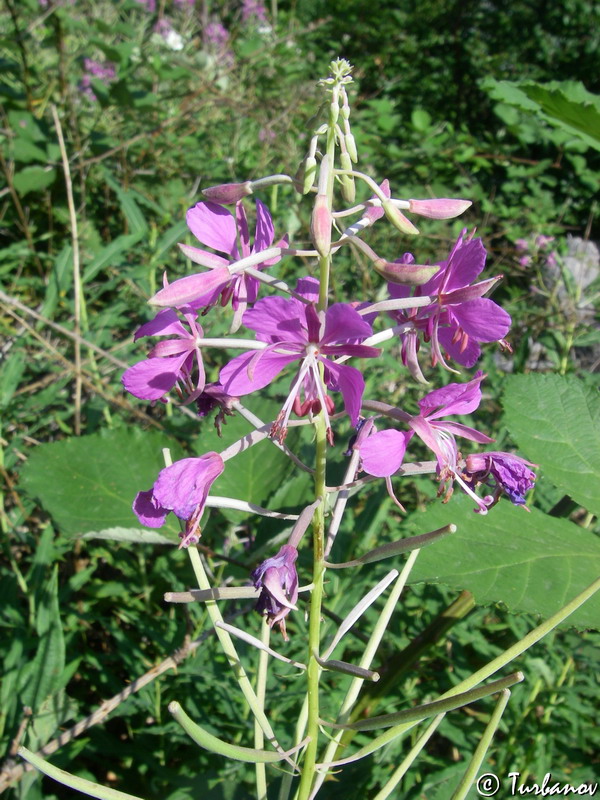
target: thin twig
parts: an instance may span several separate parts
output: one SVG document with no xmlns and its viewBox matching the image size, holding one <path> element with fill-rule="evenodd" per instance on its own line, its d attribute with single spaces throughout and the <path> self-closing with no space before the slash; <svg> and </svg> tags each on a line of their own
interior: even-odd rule
<svg viewBox="0 0 600 800">
<path fill-rule="evenodd" d="M 56 108 L 53 104 L 51 110 L 57 133 L 58 141 L 64 170 L 68 207 L 70 220 L 73 255 L 74 308 L 74 332 L 79 338 L 81 319 L 81 296 L 82 288 L 80 272 L 80 263 L 79 242 L 77 222 L 69 163 L 62 128 Z M 81 435 L 81 409 L 82 387 L 81 356 L 81 347 L 79 339 L 75 339 L 75 387 L 74 410 L 74 427 L 75 435 Z"/>
</svg>

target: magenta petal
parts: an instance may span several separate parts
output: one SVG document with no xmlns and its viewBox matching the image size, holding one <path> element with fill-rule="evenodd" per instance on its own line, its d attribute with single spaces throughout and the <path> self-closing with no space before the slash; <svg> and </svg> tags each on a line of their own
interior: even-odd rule
<svg viewBox="0 0 600 800">
<path fill-rule="evenodd" d="M 490 443 L 496 440 L 480 432 L 475 429 L 463 424 L 446 420 L 441 421 L 432 423 L 432 427 L 445 430 L 454 435 L 484 444 Z"/>
<path fill-rule="evenodd" d="M 474 339 L 468 338 L 466 347 L 461 351 L 460 342 L 454 342 L 453 338 L 456 328 L 438 328 L 438 340 L 440 344 L 454 362 L 470 368 L 475 365 L 481 356 L 481 349 Z"/>
<path fill-rule="evenodd" d="M 142 525 L 152 528 L 160 528 L 164 523 L 169 510 L 156 503 L 153 496 L 153 490 L 143 491 L 138 493 L 133 503 L 133 510 Z"/>
<path fill-rule="evenodd" d="M 317 279 L 310 277 L 299 278 L 296 285 L 295 291 L 309 301 L 316 304 L 319 299 L 319 291 L 320 285 Z"/>
<path fill-rule="evenodd" d="M 256 332 L 259 340 L 269 343 L 285 341 L 291 341 L 303 344 L 307 344 L 306 323 L 306 316 L 303 308 L 299 302 L 292 299 L 275 296 L 261 299 L 253 307 L 244 314 L 243 325 Z"/>
<path fill-rule="evenodd" d="M 492 342 L 500 340 L 508 333 L 511 323 L 511 316 L 493 301 L 487 298 L 481 298 L 462 303 L 451 309 L 452 316 L 456 319 L 462 329 L 471 337 L 480 342 Z"/>
<path fill-rule="evenodd" d="M 274 239 L 274 229 L 271 216 L 266 206 L 258 199 L 256 201 L 256 225 L 253 251 L 258 252 L 270 247 Z"/>
<path fill-rule="evenodd" d="M 343 303 L 336 303 L 328 308 L 326 313 L 325 330 L 320 344 L 325 345 L 332 343 L 353 342 L 359 342 L 372 335 L 372 328 L 351 306 Z"/>
<path fill-rule="evenodd" d="M 458 247 L 450 260 L 449 273 L 449 279 L 444 285 L 444 292 L 449 292 L 466 286 L 472 283 L 483 270 L 485 266 L 486 256 L 486 250 L 480 238 L 476 238 L 464 243 Z"/>
<path fill-rule="evenodd" d="M 401 466 L 407 445 L 411 434 L 390 429 L 371 434 L 360 447 L 360 453 L 363 470 L 376 477 L 387 477 L 395 473 Z"/>
<path fill-rule="evenodd" d="M 134 336 L 134 342 L 142 337 L 153 336 L 175 335 L 184 337 L 189 335 L 183 326 L 176 312 L 172 309 L 168 308 L 160 311 L 154 318 L 140 327 L 136 332 Z"/>
<path fill-rule="evenodd" d="M 345 409 L 349 416 L 352 425 L 356 425 L 359 417 L 365 385 L 363 377 L 360 371 L 353 367 L 328 360 L 324 360 L 326 365 L 326 381 L 329 388 L 340 391 L 343 397 Z"/>
<path fill-rule="evenodd" d="M 219 378 L 219 382 L 223 387 L 227 395 L 242 396 L 267 386 L 285 366 L 301 357 L 297 354 L 276 354 L 270 351 L 257 354 L 256 350 L 238 355 L 222 368 Z M 252 360 L 258 355 L 262 356 L 253 364 L 252 379 L 248 377 L 248 368 Z"/>
<path fill-rule="evenodd" d="M 180 249 L 192 262 L 211 269 L 228 265 L 231 261 L 208 251 L 181 243 L 177 243 Z"/>
<path fill-rule="evenodd" d="M 199 506 L 205 503 L 211 484 L 224 471 L 224 464 L 220 456 L 214 452 L 210 452 L 199 458 L 188 458 L 178 461 L 161 471 L 154 485 L 153 492 L 155 502 L 171 510 L 181 519 L 189 519 Z"/>
<path fill-rule="evenodd" d="M 150 299 L 149 304 L 156 306 L 167 306 L 178 307 L 192 303 L 202 296 L 220 289 L 230 281 L 232 277 L 227 267 L 220 267 L 209 271 L 184 277 L 175 281 L 159 291 Z"/>
<path fill-rule="evenodd" d="M 188 353 L 195 350 L 195 346 L 193 338 L 189 337 L 185 339 L 179 338 L 160 341 L 153 347 L 149 354 L 149 358 L 162 358 Z"/>
<path fill-rule="evenodd" d="M 229 210 L 217 204 L 209 202 L 200 202 L 188 210 L 186 217 L 186 221 L 190 230 L 197 239 L 204 244 L 218 251 L 237 259 L 237 228 L 235 220 Z"/>
<path fill-rule="evenodd" d="M 126 370 L 121 379 L 125 389 L 134 396 L 146 400 L 158 400 L 171 390 L 180 376 L 181 367 L 188 356 L 187 352 L 177 357 L 165 358 L 150 358 L 139 362 Z"/>
<path fill-rule="evenodd" d="M 418 402 L 422 413 L 432 419 L 453 414 L 468 414 L 477 409 L 481 401 L 481 391 L 480 384 L 485 375 L 479 371 L 474 379 L 464 384 L 453 383 L 431 392 Z"/>
<path fill-rule="evenodd" d="M 490 292 L 494 287 L 504 276 L 498 275 L 492 278 L 481 281 L 469 286 L 465 286 L 443 294 L 443 301 L 444 305 L 449 306 L 480 298 Z"/>
</svg>

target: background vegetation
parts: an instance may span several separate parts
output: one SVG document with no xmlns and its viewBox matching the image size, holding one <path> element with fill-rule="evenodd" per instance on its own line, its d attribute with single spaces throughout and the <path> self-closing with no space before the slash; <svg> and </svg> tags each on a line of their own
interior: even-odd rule
<svg viewBox="0 0 600 800">
<path fill-rule="evenodd" d="M 506 450 L 514 444 L 507 435 L 506 374 L 555 373 L 569 381 L 571 397 L 598 385 L 597 271 L 568 268 L 569 236 L 600 239 L 595 202 L 600 176 L 600 157 L 593 125 L 600 80 L 600 10 L 586 0 L 516 2 L 427 0 L 420 2 L 329 0 L 271 3 L 263 15 L 246 15 L 238 2 L 137 2 L 5 0 L 0 15 L 1 47 L 0 336 L 2 615 L 0 738 L 11 798 L 69 798 L 73 793 L 32 774 L 16 775 L 9 751 L 29 705 L 35 714 L 23 741 L 36 750 L 205 631 L 203 609 L 165 606 L 163 592 L 187 588 L 192 579 L 186 555 L 169 546 L 107 541 L 81 533 L 135 525 L 128 506 L 135 491 L 149 486 L 168 435 L 188 454 L 218 447 L 209 421 L 198 438 L 198 420 L 165 406 L 135 404 L 120 390 L 121 369 L 141 357 L 130 340 L 165 269 L 178 276 L 188 269 L 175 244 L 189 239 L 183 216 L 207 185 L 294 170 L 306 149 L 321 95 L 315 86 L 331 59 L 342 55 L 355 64 L 353 126 L 362 163 L 409 197 L 460 196 L 475 201 L 466 220 L 423 227 L 420 256 L 439 260 L 463 224 L 477 225 L 490 252 L 488 274 L 505 273 L 495 297 L 514 317 L 511 360 L 487 351 L 482 367 L 490 376 L 482 424 Z M 130 695 L 108 719 L 60 747 L 52 759 L 58 766 L 149 799 L 244 798 L 250 771 L 236 763 L 214 768 L 214 759 L 197 750 L 165 714 L 168 701 L 177 698 L 212 730 L 243 740 L 248 722 L 230 689 L 225 660 L 202 642 L 172 670 Z M 591 781 L 597 768 L 597 636 L 588 620 L 575 630 L 560 630 L 521 660 L 528 681 L 514 690 L 506 721 L 491 753 L 490 768 L 502 775 L 515 768 L 539 781 L 549 770 L 557 780 Z M 535 626 L 538 618 L 485 597 L 474 611 L 467 599 L 454 620 L 440 629 L 440 616 L 466 584 L 448 578 L 440 584 L 415 583 L 380 660 L 385 664 L 426 628 L 426 645 L 391 686 L 384 710 L 399 708 L 464 677 Z M 448 798 L 480 733 L 487 707 L 446 720 L 403 789 L 405 797 Z M 262 548 L 282 527 L 215 512 L 203 538 L 214 573 L 244 580 Z M 564 523 L 596 532 L 592 506 L 556 475 L 542 475 L 533 505 Z M 347 551 L 401 534 L 382 490 L 363 497 L 346 532 Z M 374 760 L 372 770 L 348 767 L 325 796 L 367 796 L 389 773 L 399 754 L 392 749 Z M 307 240 L 308 207 L 294 192 L 281 190 L 262 197 L 297 244 Z M 590 130 L 558 124 L 539 93 L 532 99 L 522 87 L 552 83 L 555 102 L 578 101 L 589 110 Z M 225 490 L 279 507 L 298 505 L 304 487 L 290 476 L 278 494 L 238 482 Z M 298 693 L 286 672 L 270 687 L 274 724 L 292 729 Z M 408 405 L 413 395 L 397 372 L 397 353 L 389 351 L 369 381 Z M 349 256 L 332 289 L 376 291 L 368 266 Z M 416 480 L 401 487 L 401 499 L 415 515 L 431 500 L 436 488 Z M 331 598 L 358 599 L 373 576 L 331 586 Z M 58 130 L 64 135 L 77 216 L 76 229 L 70 215 Z M 304 621 L 296 616 L 289 655 L 302 652 Z M 243 473 L 280 469 L 274 460 L 246 464 Z M 515 533 L 527 523 L 509 515 L 496 524 Z M 373 245 L 391 259 L 400 255 L 384 237 Z M 564 529 L 556 528 L 567 558 L 575 554 Z M 257 625 L 248 607 L 230 609 Z M 226 437 L 239 436 L 239 421 L 230 421 Z M 181 37 L 182 49 L 173 49 L 169 28 Z M 74 352 L 80 334 L 80 365 Z"/>
</svg>

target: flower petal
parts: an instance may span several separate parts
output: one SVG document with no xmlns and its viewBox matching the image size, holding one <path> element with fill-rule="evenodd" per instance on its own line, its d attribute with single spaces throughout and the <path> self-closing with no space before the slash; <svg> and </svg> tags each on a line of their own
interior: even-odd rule
<svg viewBox="0 0 600 800">
<path fill-rule="evenodd" d="M 144 526 L 152 528 L 161 528 L 170 509 L 161 506 L 155 500 L 153 496 L 153 490 L 142 491 L 137 494 L 132 507 L 138 519 Z"/>
<path fill-rule="evenodd" d="M 480 298 L 462 303 L 458 306 L 453 307 L 449 310 L 462 329 L 471 337 L 480 342 L 493 342 L 502 339 L 508 332 L 511 325 L 511 316 L 493 301 L 487 298 Z"/>
<path fill-rule="evenodd" d="M 131 394 L 141 399 L 151 401 L 160 399 L 173 388 L 180 376 L 181 368 L 189 354 L 186 352 L 179 356 L 166 358 L 150 358 L 139 362 L 126 370 L 121 379 L 124 388 Z"/>
<path fill-rule="evenodd" d="M 199 298 L 219 290 L 225 286 L 231 279 L 231 275 L 227 267 L 220 267 L 201 273 L 186 276 L 176 280 L 157 292 L 149 301 L 150 305 L 162 307 L 178 307 L 197 302 Z"/>
<path fill-rule="evenodd" d="M 237 246 L 237 226 L 233 216 L 229 210 L 215 203 L 202 201 L 187 211 L 186 221 L 190 230 L 197 239 L 204 244 L 218 251 L 237 259 L 238 255 Z"/>
<path fill-rule="evenodd" d="M 359 417 L 365 384 L 362 374 L 358 369 L 344 364 L 338 364 L 327 359 L 320 359 L 325 363 L 326 375 L 326 384 L 330 389 L 340 391 L 343 397 L 345 409 L 349 416 L 352 425 L 356 425 Z"/>
<path fill-rule="evenodd" d="M 220 456 L 214 452 L 210 452 L 199 458 L 188 458 L 180 460 L 162 470 L 159 474 L 153 488 L 154 500 L 163 507 L 171 510 L 181 519 L 189 519 L 206 500 L 211 485 L 214 481 L 224 470 L 224 464 Z"/>
<path fill-rule="evenodd" d="M 258 340 L 270 343 L 289 341 L 306 344 L 308 340 L 306 329 L 306 317 L 303 306 L 300 302 L 292 299 L 274 296 L 261 299 L 253 307 L 244 314 L 243 325 L 256 332 Z"/>
<path fill-rule="evenodd" d="M 360 445 L 360 453 L 363 470 L 369 474 L 378 477 L 387 477 L 395 473 L 401 467 L 407 445 L 412 434 L 405 432 L 401 432 L 391 429 L 377 432 L 368 437 L 365 442 Z"/>
<path fill-rule="evenodd" d="M 324 345 L 346 342 L 358 343 L 372 335 L 372 328 L 356 310 L 346 303 L 336 303 L 328 308 L 326 313 L 324 334 L 320 343 Z"/>
<path fill-rule="evenodd" d="M 486 377 L 482 372 L 478 372 L 473 380 L 463 384 L 452 383 L 431 392 L 418 402 L 423 415 L 425 415 L 430 419 L 435 419 L 439 417 L 454 414 L 468 414 L 477 409 L 481 401 L 481 392 L 480 383 Z"/>
<path fill-rule="evenodd" d="M 134 336 L 134 342 L 143 337 L 150 336 L 156 336 L 175 335 L 183 337 L 190 336 L 182 324 L 176 311 L 170 308 L 161 310 L 152 320 L 142 325 L 136 332 Z"/>
<path fill-rule="evenodd" d="M 256 225 L 253 252 L 258 252 L 270 247 L 274 239 L 274 228 L 271 216 L 267 207 L 258 198 L 256 201 Z"/>
<path fill-rule="evenodd" d="M 242 396 L 262 388 L 270 383 L 286 365 L 299 358 L 299 354 L 277 354 L 266 350 L 258 355 L 262 356 L 253 364 L 252 379 L 248 376 L 248 369 L 253 359 L 257 358 L 257 350 L 238 355 L 222 368 L 219 378 L 219 382 L 227 394 L 237 396 Z"/>
</svg>

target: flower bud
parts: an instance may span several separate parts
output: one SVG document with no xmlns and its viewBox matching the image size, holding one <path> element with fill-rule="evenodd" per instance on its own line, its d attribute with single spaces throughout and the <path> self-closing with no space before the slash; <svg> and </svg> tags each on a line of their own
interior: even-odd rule
<svg viewBox="0 0 600 800">
<path fill-rule="evenodd" d="M 358 158 L 356 145 L 355 140 L 353 134 L 348 132 L 344 137 L 346 148 L 351 159 L 354 163 L 358 163 Z"/>
<path fill-rule="evenodd" d="M 313 185 L 316 174 L 317 164 L 316 158 L 313 156 L 307 156 L 303 164 L 303 194 L 309 193 Z"/>
<path fill-rule="evenodd" d="M 373 262 L 374 269 L 386 280 L 391 283 L 412 286 L 417 286 L 426 283 L 439 269 L 439 265 L 421 265 L 413 263 L 395 262 L 390 262 L 380 258 Z"/>
<path fill-rule="evenodd" d="M 418 215 L 434 219 L 450 219 L 458 216 L 468 209 L 473 203 L 467 200 L 458 199 L 436 198 L 438 199 L 420 200 L 409 199 L 409 210 Z"/>
<path fill-rule="evenodd" d="M 411 235 L 415 235 L 419 233 L 418 229 L 410 222 L 392 202 L 391 200 L 382 201 L 382 207 L 387 218 L 400 232 Z"/>
<path fill-rule="evenodd" d="M 316 200 L 311 220 L 311 234 L 312 240 L 317 250 L 322 257 L 330 255 L 331 241 L 332 215 L 328 203 L 327 195 L 323 194 L 318 194 Z"/>
<path fill-rule="evenodd" d="M 296 548 L 288 544 L 282 546 L 277 555 L 268 559 L 253 571 L 251 577 L 256 588 L 262 590 L 257 606 L 259 613 L 265 614 L 270 627 L 277 623 L 286 641 L 288 639 L 285 626 L 285 617 L 290 611 L 295 609 L 298 596 L 298 578 L 295 565 L 298 553 Z"/>
<path fill-rule="evenodd" d="M 354 203 L 356 194 L 355 189 L 355 184 L 353 176 L 349 175 L 340 175 L 342 194 L 346 202 L 350 203 Z M 342 152 L 340 158 L 342 169 L 350 171 L 352 170 L 352 164 L 350 155 L 346 152 Z"/>
<path fill-rule="evenodd" d="M 252 194 L 252 186 L 250 180 L 243 183 L 230 183 L 209 187 L 203 190 L 203 195 L 209 200 L 216 203 L 225 204 L 232 204 L 237 202 L 246 196 Z"/>
<path fill-rule="evenodd" d="M 336 123 L 339 117 L 339 104 L 336 102 L 332 102 L 330 105 L 330 121 L 333 125 Z"/>
</svg>

